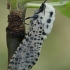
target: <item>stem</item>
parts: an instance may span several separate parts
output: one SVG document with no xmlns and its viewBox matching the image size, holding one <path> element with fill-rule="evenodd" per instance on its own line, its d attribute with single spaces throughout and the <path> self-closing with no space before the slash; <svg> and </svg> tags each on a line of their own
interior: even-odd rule
<svg viewBox="0 0 70 70">
<path fill-rule="evenodd" d="M 17 0 L 11 0 L 11 10 L 13 10 L 17 9 Z"/>
<path fill-rule="evenodd" d="M 39 8 L 42 3 L 27 3 L 25 6 L 28 8 Z M 51 2 L 47 4 L 50 4 L 54 6 L 62 6 L 68 3 L 70 1 L 63 1 L 62 4 L 59 0 L 59 2 Z"/>
<path fill-rule="evenodd" d="M 26 8 L 24 7 L 23 11 L 19 11 L 15 10 L 17 11 L 12 11 L 11 9 L 10 14 L 9 16 L 8 14 L 8 23 L 9 21 L 8 26 L 6 29 L 6 38 L 7 42 L 8 54 L 8 65 L 11 58 L 15 52 L 20 43 L 24 38 L 25 34 L 25 24 L 24 26 L 25 20 L 24 21 L 25 18 Z"/>
</svg>

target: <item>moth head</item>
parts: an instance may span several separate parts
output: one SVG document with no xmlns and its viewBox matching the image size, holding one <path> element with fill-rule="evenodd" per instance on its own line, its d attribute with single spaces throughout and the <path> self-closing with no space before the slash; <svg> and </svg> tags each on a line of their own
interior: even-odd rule
<svg viewBox="0 0 70 70">
<path fill-rule="evenodd" d="M 41 5 L 37 12 L 37 14 L 44 11 L 45 9 L 45 2 L 48 0 L 45 0 Z"/>
<path fill-rule="evenodd" d="M 39 23 L 43 24 L 43 28 L 45 33 L 47 34 L 51 34 L 50 33 L 52 29 L 55 18 L 55 10 L 53 6 L 48 3 L 44 3 L 47 1 L 45 0 L 43 4 L 42 2 L 42 4 L 38 10 L 36 10 L 33 16 L 33 19 L 36 23 L 36 19 Z"/>
<path fill-rule="evenodd" d="M 44 3 L 44 6 L 43 3 L 39 9 L 41 9 L 39 13 L 38 14 L 38 18 L 39 22 L 41 22 L 44 26 L 44 31 L 46 34 L 50 34 L 50 33 L 52 29 L 55 18 L 55 10 L 53 6 L 47 3 Z"/>
</svg>

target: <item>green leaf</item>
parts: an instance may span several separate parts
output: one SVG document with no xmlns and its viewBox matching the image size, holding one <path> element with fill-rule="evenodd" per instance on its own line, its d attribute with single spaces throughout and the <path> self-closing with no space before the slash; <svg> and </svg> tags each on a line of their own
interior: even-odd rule
<svg viewBox="0 0 70 70">
<path fill-rule="evenodd" d="M 57 7 L 61 13 L 70 18 L 70 2 L 69 2 L 63 6 L 61 6 Z"/>
</svg>

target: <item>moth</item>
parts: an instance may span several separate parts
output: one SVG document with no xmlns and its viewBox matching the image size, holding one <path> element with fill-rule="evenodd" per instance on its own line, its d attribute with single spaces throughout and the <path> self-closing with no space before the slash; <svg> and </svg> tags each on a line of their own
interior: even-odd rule
<svg viewBox="0 0 70 70">
<path fill-rule="evenodd" d="M 12 57 L 9 64 L 8 70 L 29 70 L 35 65 L 38 60 L 40 53 L 42 45 L 44 41 L 45 38 L 46 40 L 48 33 L 49 35 L 52 29 L 55 18 L 55 10 L 53 6 L 47 3 L 45 3 L 47 1 L 44 1 L 44 3 L 43 2 L 39 9 L 36 10 L 34 14 L 31 18 L 28 31 L 26 35 L 25 36 L 24 40 L 22 40 L 22 41 Z"/>
</svg>

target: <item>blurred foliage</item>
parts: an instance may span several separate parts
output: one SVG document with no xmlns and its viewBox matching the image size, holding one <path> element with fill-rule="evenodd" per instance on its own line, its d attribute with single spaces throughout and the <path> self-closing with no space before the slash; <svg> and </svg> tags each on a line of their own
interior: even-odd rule
<svg viewBox="0 0 70 70">
<path fill-rule="evenodd" d="M 59 6 L 58 9 L 59 9 L 61 13 L 70 18 L 70 2 L 69 2 L 63 6 Z"/>
<path fill-rule="evenodd" d="M 54 2 L 61 1 L 59 0 L 51 0 Z"/>
</svg>

